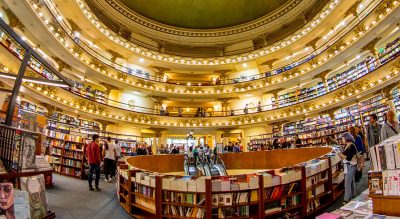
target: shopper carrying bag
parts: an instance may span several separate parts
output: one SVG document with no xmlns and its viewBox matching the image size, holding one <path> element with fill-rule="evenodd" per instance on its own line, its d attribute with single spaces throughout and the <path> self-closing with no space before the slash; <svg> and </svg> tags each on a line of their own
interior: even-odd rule
<svg viewBox="0 0 400 219">
<path fill-rule="evenodd" d="M 346 143 L 342 152 L 337 154 L 343 159 L 345 178 L 344 186 L 345 188 L 344 202 L 342 203 L 345 204 L 350 201 L 351 198 L 355 197 L 355 175 L 357 171 L 357 162 L 358 164 L 357 155 L 357 148 L 354 143 L 355 141 L 353 135 L 348 132 L 347 132 L 342 135 L 342 141 Z"/>
</svg>

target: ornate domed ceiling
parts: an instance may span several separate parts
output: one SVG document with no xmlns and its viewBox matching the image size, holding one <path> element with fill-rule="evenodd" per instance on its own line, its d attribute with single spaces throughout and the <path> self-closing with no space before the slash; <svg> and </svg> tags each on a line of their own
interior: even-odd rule
<svg viewBox="0 0 400 219">
<path fill-rule="evenodd" d="M 277 9 L 289 0 L 202 0 L 124 0 L 118 0 L 132 11 L 157 22 L 172 26 L 181 28 L 200 29 L 212 29 L 229 27 L 239 25 L 261 17 L 270 13 Z"/>
<path fill-rule="evenodd" d="M 114 32 L 131 41 L 150 50 L 168 54 L 190 57 L 219 57 L 229 55 L 237 55 L 258 49 L 277 41 L 300 29 L 328 4 L 330 0 L 161 0 L 84 0 L 90 9 L 100 21 Z"/>
</svg>

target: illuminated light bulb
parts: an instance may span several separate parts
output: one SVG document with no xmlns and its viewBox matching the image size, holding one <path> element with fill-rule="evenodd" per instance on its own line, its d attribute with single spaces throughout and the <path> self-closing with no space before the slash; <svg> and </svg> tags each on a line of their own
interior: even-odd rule
<svg viewBox="0 0 400 219">
<path fill-rule="evenodd" d="M 43 93 L 46 95 L 48 94 L 48 91 L 46 89 Z"/>
</svg>

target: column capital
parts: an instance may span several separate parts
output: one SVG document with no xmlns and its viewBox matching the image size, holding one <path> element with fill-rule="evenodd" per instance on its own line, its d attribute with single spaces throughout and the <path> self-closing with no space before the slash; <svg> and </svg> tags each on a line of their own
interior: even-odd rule
<svg viewBox="0 0 400 219">
<path fill-rule="evenodd" d="M 321 72 L 314 76 L 313 79 L 320 78 L 324 81 L 326 80 L 326 76 L 332 71 L 331 69 L 327 69 L 327 70 Z"/>
<path fill-rule="evenodd" d="M 310 42 L 305 45 L 307 47 L 312 47 L 314 51 L 315 50 L 317 49 L 316 44 L 321 38 L 322 37 L 316 37 L 316 38 L 310 41 Z"/>
<path fill-rule="evenodd" d="M 262 65 L 266 65 L 267 66 L 271 69 L 272 68 L 274 63 L 280 59 L 273 58 L 275 59 L 268 60 L 260 64 Z"/>
<path fill-rule="evenodd" d="M 72 20 L 68 18 L 67 17 L 67 22 L 69 23 L 71 27 L 71 31 L 74 32 L 79 32 L 81 33 L 82 31 L 80 27 Z"/>
<path fill-rule="evenodd" d="M 377 42 L 381 39 L 381 37 L 377 37 L 375 38 L 368 43 L 368 44 L 363 47 L 362 46 L 361 52 L 366 51 L 368 51 L 372 53 L 373 54 L 375 54 L 376 53 L 375 46 Z"/>
<path fill-rule="evenodd" d="M 71 66 L 58 57 L 54 56 L 52 56 L 52 60 L 53 58 L 56 63 L 57 63 L 58 67 L 58 71 L 60 72 L 65 69 L 71 70 L 72 68 Z"/>
<path fill-rule="evenodd" d="M 115 123 L 113 122 L 108 121 L 100 119 L 94 119 L 94 121 L 98 122 L 102 125 L 102 129 L 100 129 L 104 132 L 106 131 L 106 127 L 109 125 L 115 125 Z"/>
<path fill-rule="evenodd" d="M 106 50 L 106 51 L 111 54 L 112 58 L 111 59 L 112 62 L 115 62 L 117 58 L 125 59 L 124 58 L 121 54 L 120 54 L 110 49 Z"/>
</svg>

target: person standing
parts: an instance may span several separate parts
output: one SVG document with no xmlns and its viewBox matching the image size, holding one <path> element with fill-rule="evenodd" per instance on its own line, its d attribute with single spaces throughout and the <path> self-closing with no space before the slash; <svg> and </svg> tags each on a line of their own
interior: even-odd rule
<svg viewBox="0 0 400 219">
<path fill-rule="evenodd" d="M 344 200 L 343 204 L 345 204 L 350 201 L 351 198 L 355 196 L 355 186 L 354 179 L 357 169 L 357 161 L 356 157 L 357 151 L 355 144 L 354 145 L 355 140 L 353 136 L 353 135 L 348 132 L 347 132 L 342 135 L 342 141 L 346 144 L 342 153 L 339 153 L 339 156 L 342 157 L 344 166 L 345 180 L 344 184 L 345 190 Z"/>
<path fill-rule="evenodd" d="M 372 114 L 369 118 L 370 119 L 370 123 L 366 128 L 366 134 L 368 147 L 367 148 L 369 152 L 369 148 L 372 147 L 380 142 L 381 142 L 381 136 L 380 136 L 382 125 L 377 122 L 377 118 L 376 114 Z M 366 154 L 369 156 L 369 153 Z"/>
<path fill-rule="evenodd" d="M 193 148 L 194 163 L 195 168 L 197 166 L 197 162 L 199 155 L 199 147 L 198 146 L 195 146 L 194 150 Z"/>
<path fill-rule="evenodd" d="M 332 136 L 329 136 L 326 138 L 326 142 L 328 146 L 335 145 L 339 145 L 338 141 L 335 139 L 334 140 L 334 135 L 330 135 Z"/>
<path fill-rule="evenodd" d="M 357 129 L 353 126 L 348 128 L 348 132 L 352 135 L 355 140 L 354 144 L 355 144 L 357 150 L 357 154 L 358 153 L 363 155 L 365 151 L 365 148 L 363 144 L 362 137 L 357 133 Z M 355 178 L 355 182 L 359 182 L 360 178 L 362 178 L 362 170 L 356 170 Z"/>
<path fill-rule="evenodd" d="M 257 112 L 261 112 L 262 110 L 261 101 L 259 101 L 257 107 Z"/>
<path fill-rule="evenodd" d="M 217 160 L 218 154 L 218 147 L 216 146 L 214 146 L 213 151 L 213 159 L 215 165 Z"/>
<path fill-rule="evenodd" d="M 281 147 L 282 149 L 286 148 L 290 148 L 291 146 L 290 142 L 287 141 L 285 137 L 284 136 L 281 140 L 282 142 L 281 143 Z"/>
<path fill-rule="evenodd" d="M 115 177 L 115 173 L 116 151 L 116 147 L 114 143 L 112 143 L 111 138 L 112 137 L 107 137 L 107 141 L 104 144 L 104 148 L 103 152 L 104 156 L 104 172 L 106 177 L 104 181 L 107 182 L 111 183 L 113 177 L 114 178 Z"/>
<path fill-rule="evenodd" d="M 387 119 L 384 123 L 381 129 L 381 140 L 383 141 L 399 133 L 399 123 L 393 119 L 396 117 L 394 111 L 390 110 L 387 113 Z"/>
<path fill-rule="evenodd" d="M 248 114 L 248 104 L 246 104 L 243 110 L 244 114 Z"/>
<path fill-rule="evenodd" d="M 92 142 L 87 145 L 86 150 L 86 157 L 88 161 L 89 165 L 89 174 L 88 179 L 89 187 L 89 191 L 101 191 L 100 187 L 99 189 L 100 169 L 101 159 L 100 155 L 99 136 L 100 135 L 94 134 L 92 137 Z M 95 174 L 95 187 L 94 190 L 92 184 L 93 178 L 93 174 Z"/>
<path fill-rule="evenodd" d="M 272 149 L 280 149 L 280 146 L 278 138 L 275 138 L 273 141 L 272 145 Z"/>
<path fill-rule="evenodd" d="M 301 148 L 302 147 L 302 143 L 300 138 L 299 138 L 298 134 L 295 134 L 294 139 L 294 143 L 296 148 Z"/>
<path fill-rule="evenodd" d="M 121 147 L 118 143 L 118 140 L 116 140 L 114 141 L 116 148 L 116 155 L 117 159 L 116 157 L 116 162 L 118 162 L 118 159 L 122 157 L 121 156 L 122 151 Z"/>
<path fill-rule="evenodd" d="M 182 117 L 182 115 L 183 111 L 181 107 L 179 107 L 178 110 L 178 117 Z"/>
</svg>

